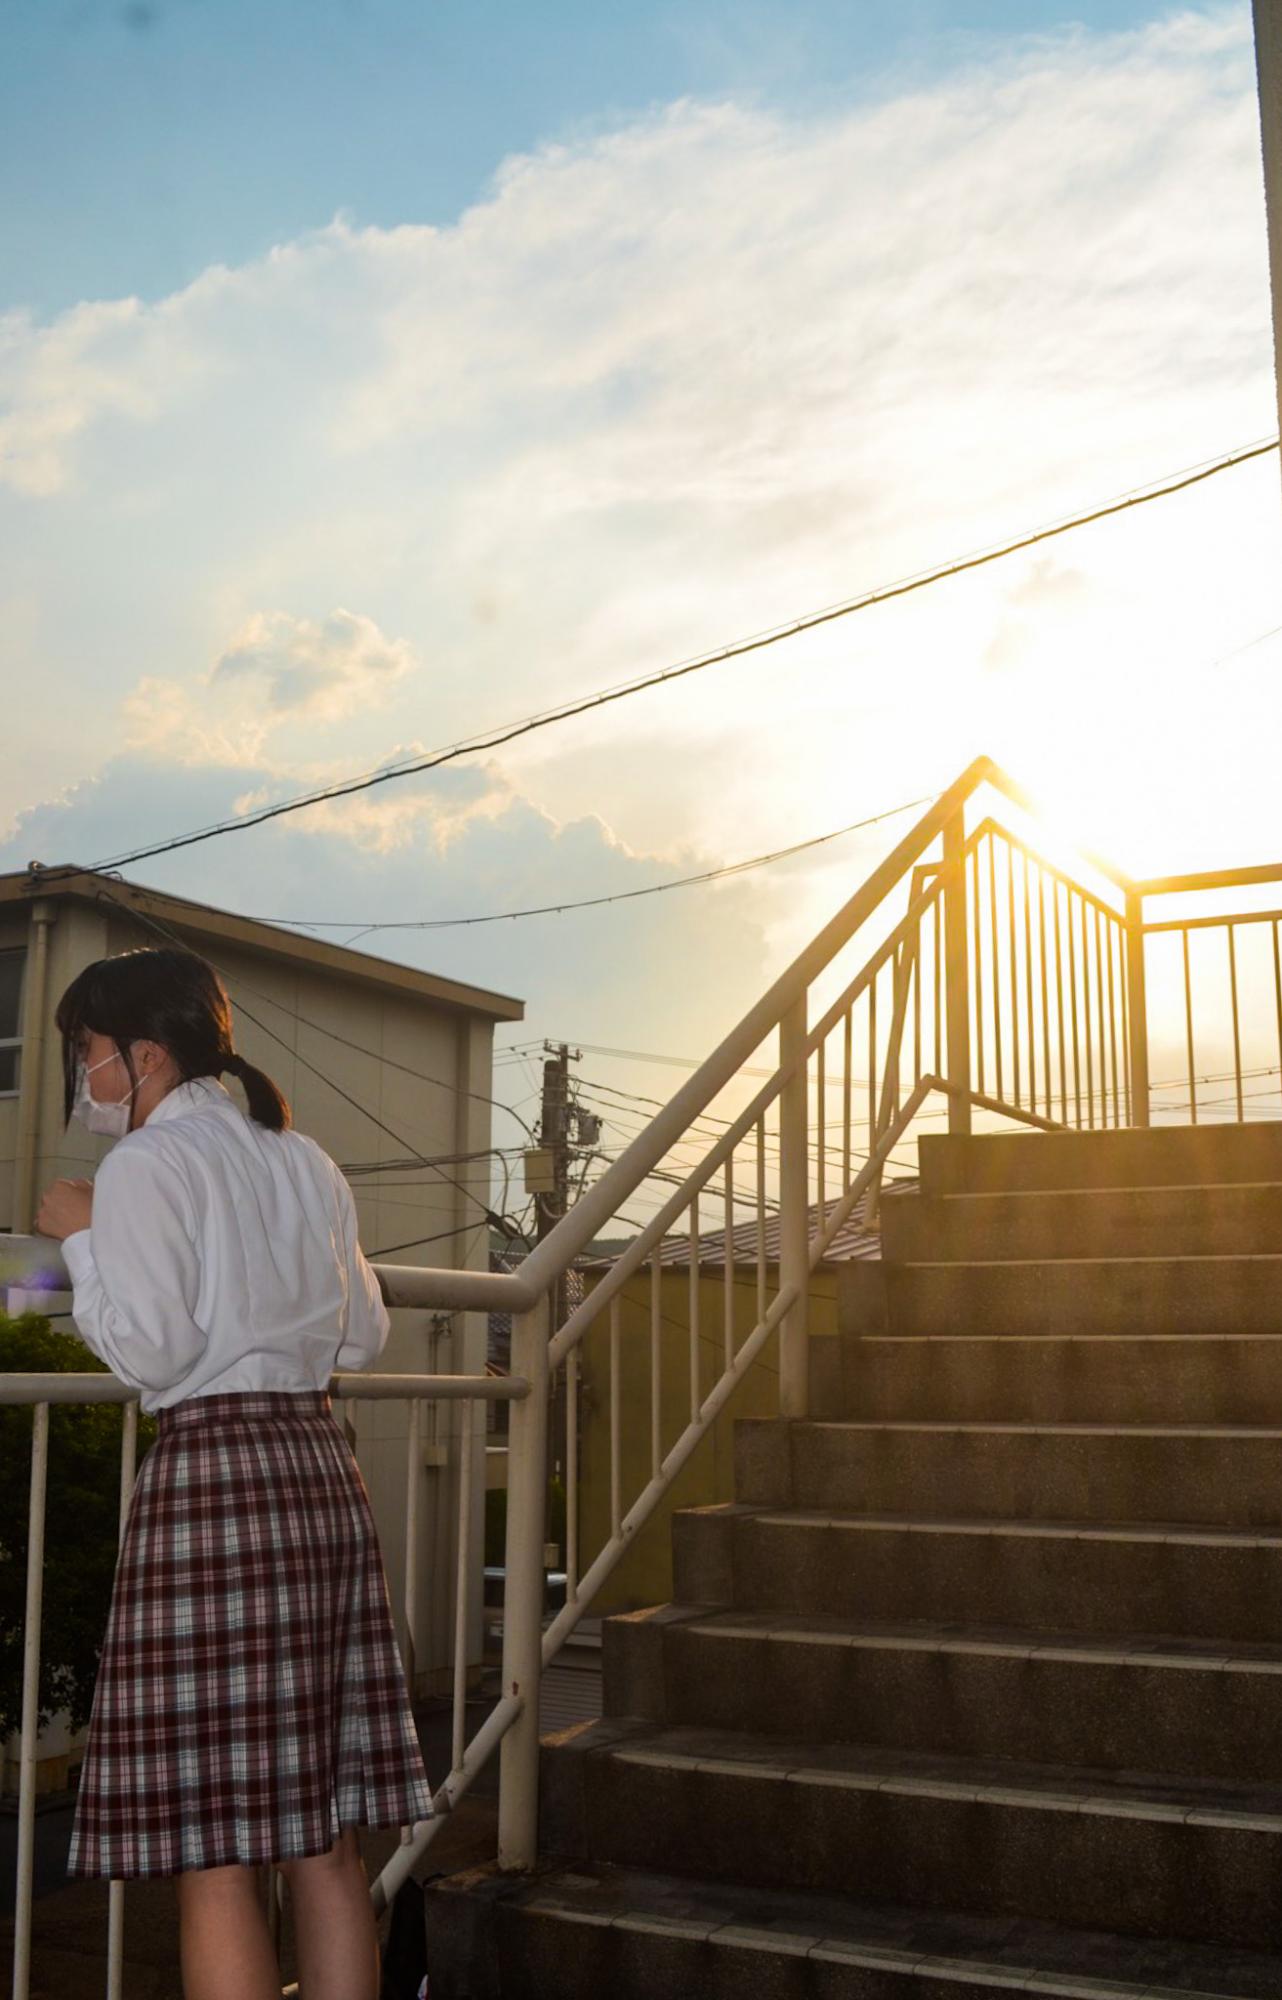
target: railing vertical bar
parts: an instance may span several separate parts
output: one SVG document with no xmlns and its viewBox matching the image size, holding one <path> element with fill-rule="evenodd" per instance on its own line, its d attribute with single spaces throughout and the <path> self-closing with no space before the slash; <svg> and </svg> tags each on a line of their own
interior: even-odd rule
<svg viewBox="0 0 1282 2000">
<path fill-rule="evenodd" d="M 853 1072 L 853 1003 L 844 1016 L 843 1033 L 843 1072 L 842 1195 L 850 1187 L 852 1152 L 852 1114 L 854 1085 Z"/>
<path fill-rule="evenodd" d="M 1047 939 L 1044 871 L 1038 862 L 1037 870 L 1038 937 L 1039 941 L 1038 958 L 1041 988 L 1045 1096 L 1044 1115 L 1052 1118 L 1052 1066 L 1050 1032 L 1049 977 L 1047 961 Z"/>
<path fill-rule="evenodd" d="M 989 920 L 992 972 L 992 1008 L 995 1060 L 996 1094 L 999 1099 L 1004 1097 L 1003 1074 L 1001 963 L 999 944 L 994 835 L 990 832 L 987 837 L 988 859 Z"/>
<path fill-rule="evenodd" d="M 985 1090 L 985 1049 L 982 971 L 983 967 L 979 854 L 977 846 L 972 854 L 973 882 L 972 914 L 973 928 L 974 986 L 974 1058 L 978 1090 L 982 1095 Z"/>
<path fill-rule="evenodd" d="M 816 1051 L 816 1195 L 819 1222 L 822 1227 L 826 1212 L 826 1043 L 821 1041 Z"/>
<path fill-rule="evenodd" d="M 1071 1013 L 1071 1032 L 1076 1126 L 1079 1130 L 1082 1126 L 1081 1064 L 1080 1056 L 1075 933 L 1073 917 L 1073 891 L 1066 885 L 1065 927 L 1068 951 L 1068 985 Z"/>
<path fill-rule="evenodd" d="M 1128 1126 L 1133 1122 L 1133 1091 L 1131 1045 L 1130 990 L 1127 950 L 1127 934 L 1124 926 L 1119 924 L 1116 928 L 1116 939 L 1118 963 L 1118 984 L 1121 1004 L 1123 1069 L 1125 1096 L 1126 1122 Z"/>
<path fill-rule="evenodd" d="M 1189 939 L 1189 932 L 1187 926 L 1181 931 L 1185 998 L 1186 1032 L 1189 1089 L 1190 1097 L 1190 1122 L 1195 1125 L 1198 1121 L 1195 1070 L 1194 1040 Z"/>
<path fill-rule="evenodd" d="M 1089 928 L 1086 899 L 1079 894 L 1080 926 L 1083 990 L 1082 1015 L 1082 1041 L 1085 1053 L 1086 1071 L 1086 1094 L 1088 1126 L 1093 1129 L 1095 1125 L 1095 1099 L 1089 939 Z"/>
<path fill-rule="evenodd" d="M 937 1076 L 942 1076 L 944 1067 L 942 1033 L 942 1006 L 944 983 L 943 950 L 943 914 L 944 896 L 936 896 L 934 904 L 933 993 L 934 1054 L 933 1073 Z"/>
<path fill-rule="evenodd" d="M 733 1163 L 734 1156 L 733 1151 L 726 1158 L 724 1177 L 723 1294 L 724 1324 L 724 1362 L 727 1369 L 733 1364 L 735 1345 L 734 1314 L 735 1264 Z"/>
<path fill-rule="evenodd" d="M 1114 1105 L 1114 1127 L 1121 1126 L 1122 1097 L 1118 1066 L 1117 1021 L 1117 1004 L 1115 984 L 1114 949 L 1116 928 L 1110 917 L 1106 922 L 1102 934 L 1107 942 L 1108 994 L 1108 1018 Z"/>
<path fill-rule="evenodd" d="M 1280 1075 L 1280 1083 L 1282 1083 L 1282 948 L 1279 941 L 1279 923 L 1275 919 L 1271 927 L 1275 990 L 1275 1000 L 1279 1053 Z"/>
<path fill-rule="evenodd" d="M 757 1245 L 757 1321 L 764 1319 L 766 1311 L 768 1265 L 766 1220 L 765 1112 L 757 1123 L 756 1171 Z"/>
<path fill-rule="evenodd" d="M 1101 918 L 1099 908 L 1095 905 L 1093 912 L 1094 961 L 1096 970 L 1096 1025 L 1098 1034 L 1099 1066 L 1100 1122 L 1105 1129 L 1109 1125 L 1108 1102 L 1107 1036 L 1105 1014 L 1105 982 L 1102 947 Z"/>
<path fill-rule="evenodd" d="M 877 1112 L 876 1095 L 877 1062 L 876 1045 L 876 1000 L 878 973 L 874 975 L 868 986 L 869 1019 L 868 1040 L 868 1153 L 874 1150 Z"/>
<path fill-rule="evenodd" d="M 123 1966 L 125 1882 L 115 1879 L 108 1885 L 107 2000 L 123 2000 Z M 118 1545 L 122 1543 L 132 1500 L 136 1477 L 139 1403 L 132 1399 L 122 1406 L 121 1458 L 119 1500 Z M 269 1916 L 274 1911 L 277 1924 L 279 1920 L 279 1903 L 275 1878 L 276 1871 L 273 1867 L 268 1873 Z"/>
<path fill-rule="evenodd" d="M 1237 1122 L 1241 1123 L 1244 1119 L 1244 1104 L 1237 973 L 1235 943 L 1235 930 L 1233 921 L 1229 920 L 1227 927 L 1235 1075 Z"/>
<path fill-rule="evenodd" d="M 1036 1113 L 1037 1099 L 1036 1020 L 1033 971 L 1033 937 L 1029 880 L 1030 863 L 1027 853 L 1023 852 L 1021 856 L 1022 905 L 1025 951 L 1025 974 L 1026 1014 L 1028 1029 L 1029 1108 Z"/>
<path fill-rule="evenodd" d="M 1052 877 L 1053 925 L 1057 997 L 1057 1035 L 1059 1059 L 1061 1120 L 1068 1125 L 1067 1038 L 1064 993 L 1063 940 L 1060 915 L 1061 906 L 1059 881 Z"/>
<path fill-rule="evenodd" d="M 1004 842 L 1006 861 L 1010 975 L 1013 1104 L 1021 1106 L 1020 1018 L 1018 976 L 1018 944 L 1016 928 L 1016 904 L 1014 884 L 1015 853 L 1010 841 Z"/>
<path fill-rule="evenodd" d="M 690 1207 L 689 1272 L 689 1342 L 690 1410 L 692 1422 L 698 1418 L 700 1404 L 700 1373 L 699 1358 L 701 1283 L 699 1227 L 699 1197 L 697 1192 Z"/>
<path fill-rule="evenodd" d="M 610 1462 L 611 1536 L 619 1535 L 622 1516 L 621 1498 L 620 1353 L 620 1297 L 617 1293 L 610 1301 L 609 1332 L 610 1367 Z M 697 1255 L 693 1266 L 697 1271 Z"/>
<path fill-rule="evenodd" d="M 13 2000 L 29 2000 L 34 1860 L 36 1761 L 49 1425 L 49 1404 L 34 1405 L 32 1434 L 24 1637 L 13 1981 Z"/>
<path fill-rule="evenodd" d="M 407 1448 L 404 1579 L 403 1594 L 404 1629 L 403 1663 L 409 1698 L 412 1703 L 416 1696 L 415 1636 L 417 1604 L 419 1519 L 418 1482 L 423 1456 L 421 1434 L 423 1405 L 420 1398 L 409 1398 L 407 1433 Z"/>
<path fill-rule="evenodd" d="M 577 1603 L 579 1572 L 578 1500 L 579 1470 L 579 1350 L 577 1344 L 569 1349 L 565 1361 L 566 1452 L 566 1602 Z"/>
<path fill-rule="evenodd" d="M 912 975 L 913 985 L 913 1032 L 914 1050 L 913 1087 L 920 1081 L 923 1071 L 922 1056 L 922 984 L 921 971 L 923 960 L 921 945 L 922 924 L 919 919 L 913 955 Z"/>
<path fill-rule="evenodd" d="M 472 1507 L 471 1502 L 475 1407 L 469 1398 L 460 1404 L 461 1425 L 457 1501 L 459 1527 L 455 1590 L 455 1614 L 453 1678 L 452 1751 L 451 1769 L 457 1771 L 463 1763 L 466 1740 L 467 1623 L 471 1570 Z M 576 1359 L 576 1351 L 572 1349 L 567 1361 L 567 1405 L 573 1407 L 570 1366 Z M 574 1503 L 573 1489 L 567 1484 L 567 1523 L 573 1519 Z"/>
<path fill-rule="evenodd" d="M 651 1478 L 659 1477 L 662 1460 L 661 1421 L 661 1377 L 662 1361 L 661 1338 L 662 1263 L 660 1238 L 654 1247 L 650 1262 L 651 1287 L 650 1300 L 650 1331 L 651 1341 L 650 1364 L 651 1392 Z"/>
</svg>

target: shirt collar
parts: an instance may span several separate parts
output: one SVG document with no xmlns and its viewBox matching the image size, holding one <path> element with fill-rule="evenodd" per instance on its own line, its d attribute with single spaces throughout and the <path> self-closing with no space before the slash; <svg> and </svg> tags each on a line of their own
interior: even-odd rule
<svg viewBox="0 0 1282 2000">
<path fill-rule="evenodd" d="M 170 1090 L 150 1112 L 146 1124 L 183 1116 L 217 1102 L 232 1103 L 231 1095 L 224 1085 L 213 1074 L 185 1080 Z"/>
</svg>

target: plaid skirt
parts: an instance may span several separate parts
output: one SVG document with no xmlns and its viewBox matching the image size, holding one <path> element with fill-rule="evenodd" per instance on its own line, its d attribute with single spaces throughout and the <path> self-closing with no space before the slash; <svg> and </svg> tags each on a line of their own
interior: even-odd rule
<svg viewBox="0 0 1282 2000">
<path fill-rule="evenodd" d="M 241 1863 L 255 1864 L 327 1852 L 347 1825 L 392 1826 L 430 1817 L 431 1799 L 396 1642 L 383 1566 L 365 1484 L 325 1392 L 252 1391 L 194 1397 L 158 1413 L 159 1435 L 140 1468 L 118 1560 L 71 1837 L 68 1875 L 124 1879 Z"/>
</svg>

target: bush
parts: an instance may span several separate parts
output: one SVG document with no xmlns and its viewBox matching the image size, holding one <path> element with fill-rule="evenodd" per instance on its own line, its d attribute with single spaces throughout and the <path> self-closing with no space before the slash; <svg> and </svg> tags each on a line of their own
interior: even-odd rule
<svg viewBox="0 0 1282 2000">
<path fill-rule="evenodd" d="M 68 1708 L 73 1729 L 88 1722 L 118 1550 L 120 1457 L 123 1410 L 119 1405 L 54 1405 L 50 1412 L 39 1712 L 42 1727 L 58 1709 Z M 0 1740 L 20 1726 L 33 1412 L 29 1406 L 0 1405 Z M 106 1373 L 104 1366 L 75 1335 L 55 1330 L 48 1319 L 32 1311 L 13 1318 L 0 1311 L 0 1373 Z M 155 1419 L 139 1416 L 139 1459 L 156 1436 Z"/>
</svg>

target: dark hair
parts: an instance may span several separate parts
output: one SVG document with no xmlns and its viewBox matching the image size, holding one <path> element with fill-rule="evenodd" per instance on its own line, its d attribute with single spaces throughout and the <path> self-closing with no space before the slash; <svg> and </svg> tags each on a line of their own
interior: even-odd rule
<svg viewBox="0 0 1282 2000">
<path fill-rule="evenodd" d="M 127 1046 L 135 1040 L 152 1040 L 169 1050 L 183 1081 L 229 1071 L 242 1081 L 251 1117 L 268 1129 L 282 1132 L 293 1124 L 289 1104 L 274 1081 L 233 1049 L 231 1003 L 219 972 L 197 953 L 183 948 L 138 948 L 92 962 L 81 971 L 61 995 L 54 1018 L 62 1037 L 65 1118 L 69 1123 L 77 1085 L 77 1038 L 84 1029 L 112 1038 L 133 1083 L 138 1083 Z"/>
</svg>

